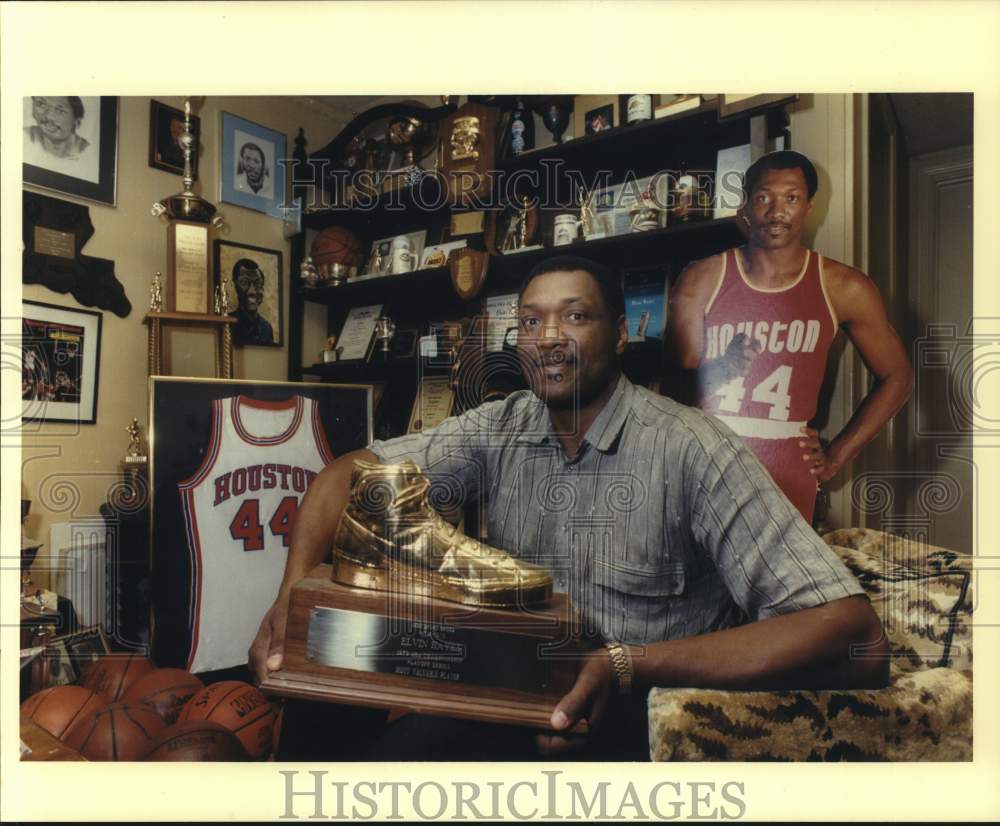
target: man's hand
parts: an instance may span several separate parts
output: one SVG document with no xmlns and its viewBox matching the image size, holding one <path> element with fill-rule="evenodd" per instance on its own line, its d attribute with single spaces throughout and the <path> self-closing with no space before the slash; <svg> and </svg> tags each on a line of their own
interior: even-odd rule
<svg viewBox="0 0 1000 826">
<path fill-rule="evenodd" d="M 842 463 L 834 459 L 821 441 L 817 430 L 809 427 L 804 427 L 800 429 L 806 436 L 799 441 L 799 446 L 806 451 L 803 455 L 803 461 L 810 464 L 809 472 L 817 479 L 817 485 L 834 477 L 842 469 Z"/>
<path fill-rule="evenodd" d="M 589 657 L 580 671 L 570 692 L 561 699 L 551 717 L 551 725 L 554 730 L 568 732 L 564 734 L 540 734 L 536 736 L 536 745 L 543 756 L 554 756 L 579 750 L 587 743 L 588 739 L 601 723 L 611 690 L 613 670 L 610 658 L 603 650 L 599 649 Z M 576 735 L 568 733 L 579 720 L 585 718 L 588 723 L 588 735 Z"/>
<path fill-rule="evenodd" d="M 724 365 L 725 377 L 728 380 L 745 376 L 753 362 L 758 356 L 760 352 L 756 343 L 751 341 L 749 337 L 742 332 L 733 337 L 720 361 Z"/>
<path fill-rule="evenodd" d="M 249 650 L 249 667 L 256 684 L 260 684 L 269 672 L 280 669 L 282 662 L 284 641 L 288 607 L 288 598 L 279 596 L 262 620 L 257 634 Z"/>
</svg>

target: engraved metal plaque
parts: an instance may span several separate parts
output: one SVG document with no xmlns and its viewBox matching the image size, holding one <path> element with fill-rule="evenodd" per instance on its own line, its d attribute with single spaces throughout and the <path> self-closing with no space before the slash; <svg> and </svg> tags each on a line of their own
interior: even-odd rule
<svg viewBox="0 0 1000 826">
<path fill-rule="evenodd" d="M 36 225 L 34 229 L 34 252 L 42 254 L 75 260 L 76 254 L 75 234 Z"/>
<path fill-rule="evenodd" d="M 369 672 L 540 693 L 550 685 L 552 660 L 543 658 L 543 649 L 551 644 L 535 637 L 480 628 L 462 628 L 438 622 L 420 621 L 329 607 L 315 607 L 310 612 L 306 646 L 306 659 L 319 665 Z"/>
</svg>

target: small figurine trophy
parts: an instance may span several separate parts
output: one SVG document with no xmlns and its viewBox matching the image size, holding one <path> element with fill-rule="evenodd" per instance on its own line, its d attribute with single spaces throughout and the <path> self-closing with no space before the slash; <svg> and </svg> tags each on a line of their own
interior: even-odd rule
<svg viewBox="0 0 1000 826">
<path fill-rule="evenodd" d="M 307 256 L 300 266 L 300 276 L 305 285 L 311 288 L 316 287 L 319 277 L 317 269 L 311 257 Z"/>
<path fill-rule="evenodd" d="M 150 295 L 150 305 L 149 310 L 152 312 L 163 312 L 163 301 L 161 273 L 157 271 L 154 276 L 151 286 Z"/>
<path fill-rule="evenodd" d="M 581 188 L 578 192 L 578 203 L 580 210 L 580 216 L 579 220 L 583 231 L 584 237 L 587 238 L 594 234 L 596 229 L 596 216 L 590 203 L 590 197 L 588 193 Z"/>
</svg>

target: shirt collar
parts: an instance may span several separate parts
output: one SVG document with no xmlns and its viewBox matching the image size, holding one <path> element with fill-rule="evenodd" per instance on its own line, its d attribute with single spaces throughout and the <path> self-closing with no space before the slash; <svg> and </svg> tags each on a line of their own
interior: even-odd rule
<svg viewBox="0 0 1000 826">
<path fill-rule="evenodd" d="M 588 429 L 583 440 L 602 452 L 608 452 L 621 431 L 627 418 L 634 393 L 634 385 L 621 373 L 612 395 Z M 558 443 L 552 425 L 547 409 L 541 400 L 533 396 L 534 403 L 526 416 L 522 427 L 517 437 L 518 441 L 533 444 Z"/>
<path fill-rule="evenodd" d="M 590 444 L 598 450 L 605 453 L 609 451 L 620 433 L 624 425 L 629 413 L 634 392 L 634 386 L 622 373 L 612 395 L 588 429 L 583 441 Z"/>
</svg>

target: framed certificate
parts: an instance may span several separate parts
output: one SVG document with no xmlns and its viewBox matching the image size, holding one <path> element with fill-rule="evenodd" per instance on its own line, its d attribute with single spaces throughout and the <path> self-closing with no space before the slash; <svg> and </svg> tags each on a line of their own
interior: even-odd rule
<svg viewBox="0 0 1000 826">
<path fill-rule="evenodd" d="M 366 361 L 369 357 L 374 338 L 376 321 L 381 313 L 382 305 L 378 304 L 352 308 L 349 313 L 339 336 L 338 345 L 342 350 L 340 354 L 340 361 Z"/>
<path fill-rule="evenodd" d="M 440 424 L 451 414 L 454 398 L 453 390 L 447 377 L 423 378 L 418 388 L 416 397 L 406 433 L 414 433 L 428 430 Z"/>
</svg>

